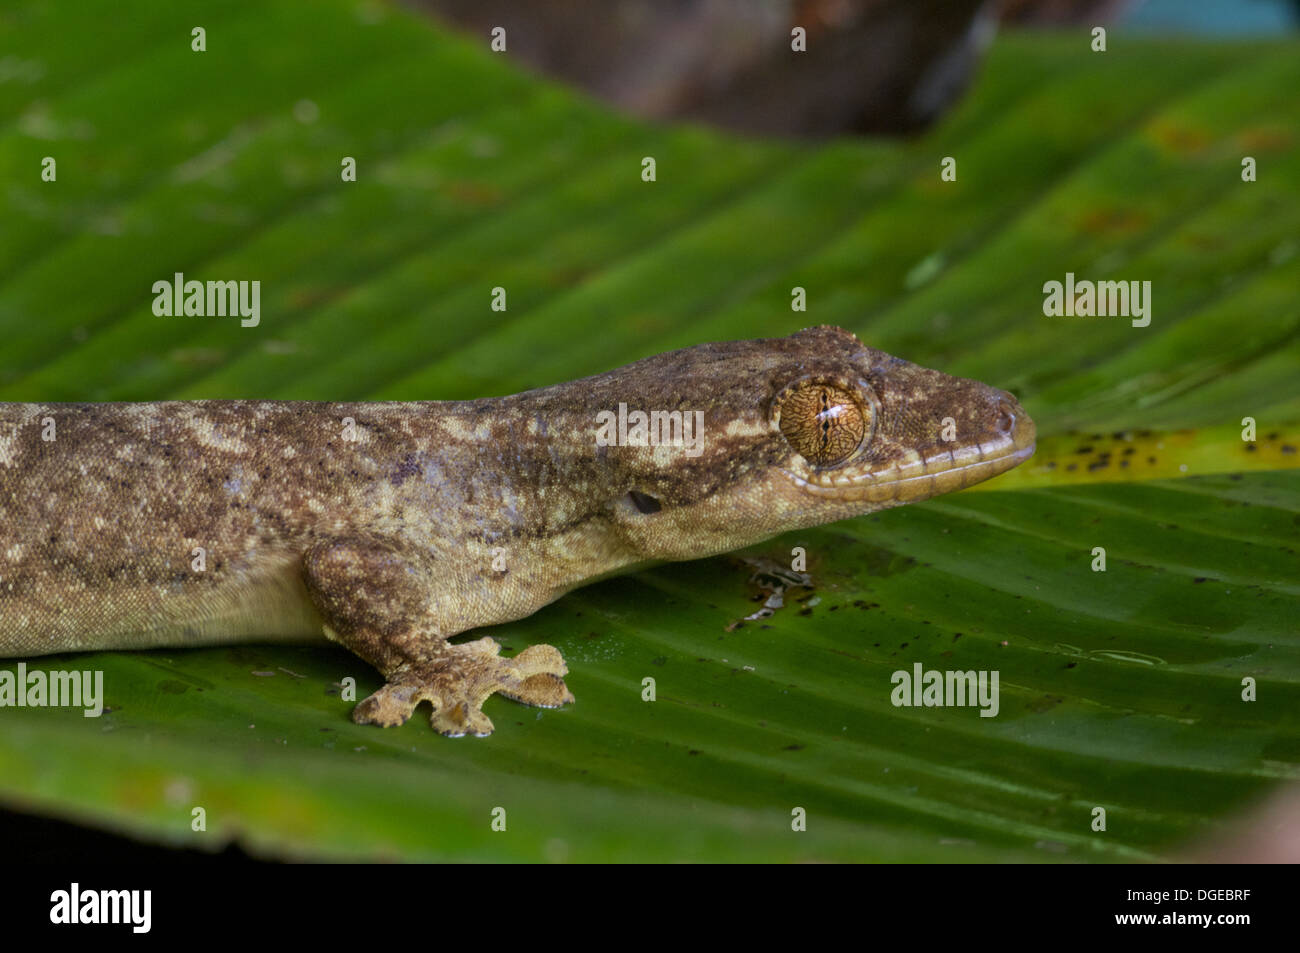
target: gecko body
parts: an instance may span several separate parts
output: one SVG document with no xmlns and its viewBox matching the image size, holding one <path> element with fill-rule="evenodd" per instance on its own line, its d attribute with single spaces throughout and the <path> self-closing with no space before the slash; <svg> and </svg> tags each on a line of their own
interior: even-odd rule
<svg viewBox="0 0 1300 953">
<path fill-rule="evenodd" d="M 0 657 L 28 657 L 56 652 L 198 646 L 245 641 L 336 641 L 379 669 L 387 683 L 353 711 L 357 722 L 398 725 L 424 700 L 432 702 L 432 725 L 446 735 L 489 734 L 493 727 L 480 706 L 494 692 L 534 706 L 556 707 L 571 701 L 561 654 L 540 644 L 505 659 L 490 636 L 454 645 L 452 635 L 525 617 L 582 584 L 647 563 L 712 556 L 780 534 L 950 492 L 1010 469 L 1033 453 L 1035 426 L 1012 396 L 998 389 L 914 365 L 863 344 L 847 330 L 820 326 L 784 338 L 707 344 L 654 356 L 597 376 L 505 397 L 463 401 L 340 403 L 230 400 L 91 404 L 0 404 Z M 602 425 L 620 407 L 655 415 L 662 429 L 602 439 Z M 680 421 L 699 422 L 691 445 L 671 440 Z"/>
</svg>

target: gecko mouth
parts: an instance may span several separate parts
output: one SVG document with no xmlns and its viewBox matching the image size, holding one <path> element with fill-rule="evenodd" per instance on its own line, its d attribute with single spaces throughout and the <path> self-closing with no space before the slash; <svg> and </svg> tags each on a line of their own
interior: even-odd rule
<svg viewBox="0 0 1300 953">
<path fill-rule="evenodd" d="M 1036 447 L 1036 428 L 1031 418 L 1015 405 L 1004 403 L 1001 407 L 1005 420 L 998 432 L 985 441 L 956 449 L 936 452 L 924 457 L 917 453 L 886 466 L 863 471 L 848 467 L 841 470 L 800 475 L 790 470 L 783 471 L 802 489 L 813 495 L 841 502 L 860 502 L 881 504 L 914 502 L 968 487 L 1008 471 L 1032 456 Z"/>
</svg>

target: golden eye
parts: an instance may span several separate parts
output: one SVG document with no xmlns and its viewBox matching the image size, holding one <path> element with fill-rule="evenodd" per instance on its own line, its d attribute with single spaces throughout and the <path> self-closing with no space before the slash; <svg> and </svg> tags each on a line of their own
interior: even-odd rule
<svg viewBox="0 0 1300 953">
<path fill-rule="evenodd" d="M 841 463 L 855 453 L 861 445 L 867 430 L 867 413 L 861 401 L 851 391 L 829 383 L 806 382 L 796 386 L 781 398 L 779 404 L 779 427 L 785 438 L 796 451 L 815 466 L 828 467 Z"/>
</svg>

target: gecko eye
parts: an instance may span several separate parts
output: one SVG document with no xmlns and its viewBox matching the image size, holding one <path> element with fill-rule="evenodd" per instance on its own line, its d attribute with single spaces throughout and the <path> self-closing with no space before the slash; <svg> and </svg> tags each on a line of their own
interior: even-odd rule
<svg viewBox="0 0 1300 953">
<path fill-rule="evenodd" d="M 777 399 L 775 408 L 780 430 L 793 449 L 816 467 L 831 467 L 845 461 L 858 450 L 869 430 L 870 412 L 854 392 L 832 383 L 815 381 L 800 381 L 785 390 Z"/>
</svg>

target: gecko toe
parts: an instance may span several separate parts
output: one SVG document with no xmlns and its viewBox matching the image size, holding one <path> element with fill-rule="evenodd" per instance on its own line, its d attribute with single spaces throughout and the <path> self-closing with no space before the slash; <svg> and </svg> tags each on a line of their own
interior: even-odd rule
<svg viewBox="0 0 1300 953">
<path fill-rule="evenodd" d="M 483 737 L 490 735 L 495 730 L 491 719 L 467 701 L 462 700 L 453 704 L 436 709 L 430 716 L 431 726 L 440 733 L 449 737 L 461 737 L 467 734 Z"/>
<path fill-rule="evenodd" d="M 394 727 L 405 723 L 411 715 L 417 702 L 412 696 L 412 686 L 386 685 L 356 705 L 352 715 L 353 721 L 359 724 L 373 724 L 385 727 Z"/>
<path fill-rule="evenodd" d="M 499 693 L 518 702 L 536 707 L 557 708 L 576 700 L 561 678 L 569 671 L 560 652 L 552 646 L 545 644 L 536 644 L 528 647 L 511 659 L 505 660 L 506 672 Z"/>
<path fill-rule="evenodd" d="M 538 673 L 524 678 L 514 685 L 500 689 L 499 693 L 518 702 L 536 707 L 557 708 L 575 701 L 573 694 L 569 691 L 563 680 L 557 676 L 549 673 Z"/>
<path fill-rule="evenodd" d="M 569 672 L 560 652 L 549 644 L 535 644 L 527 647 L 516 656 L 508 661 L 523 679 L 535 674 L 544 673 L 561 677 Z"/>
<path fill-rule="evenodd" d="M 490 656 L 495 656 L 499 655 L 501 648 L 500 644 L 490 637 L 483 637 L 478 639 L 456 646 L 457 649 L 472 652 L 479 653 Z"/>
</svg>

